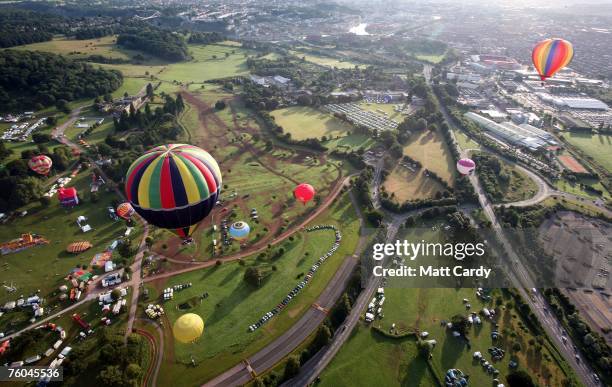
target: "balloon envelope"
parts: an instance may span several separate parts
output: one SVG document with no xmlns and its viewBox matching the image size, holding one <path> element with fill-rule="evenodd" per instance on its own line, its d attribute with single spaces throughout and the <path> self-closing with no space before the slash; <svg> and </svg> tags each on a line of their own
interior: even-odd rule
<svg viewBox="0 0 612 387">
<path fill-rule="evenodd" d="M 231 237 L 237 240 L 243 240 L 247 238 L 250 232 L 250 228 L 248 224 L 243 221 L 239 221 L 234 223 L 230 226 L 229 233 Z"/>
<path fill-rule="evenodd" d="M 129 219 L 134 213 L 135 212 L 133 208 L 129 202 L 125 202 L 123 203 L 122 203 L 117 207 L 116 212 L 118 216 L 124 219 Z"/>
<path fill-rule="evenodd" d="M 533 48 L 532 55 L 532 60 L 535 68 L 543 81 L 547 78 L 552 76 L 558 71 L 569 64 L 573 58 L 574 52 L 572 44 L 564 39 L 554 38 L 556 39 L 547 39 L 540 42 Z"/>
<path fill-rule="evenodd" d="M 294 189 L 293 193 L 295 198 L 299 201 L 305 204 L 305 203 L 309 202 L 313 198 L 315 194 L 315 190 L 311 185 L 306 183 L 301 183 L 303 184 L 300 184 Z"/>
<path fill-rule="evenodd" d="M 204 322 L 201 317 L 196 314 L 192 313 L 188 313 L 179 317 L 175 322 L 173 326 L 173 333 L 176 340 L 183 343 L 190 343 L 194 341 L 200 337 L 204 330 Z"/>
<path fill-rule="evenodd" d="M 195 146 L 184 144 L 170 144 L 154 148 L 146 152 L 131 165 L 127 173 L 125 188 L 126 195 L 134 210 L 148 222 L 160 228 L 170 229 L 182 238 L 188 238 L 195 229 L 198 223 L 210 213 L 217 201 L 222 183 L 221 173 L 218 164 L 209 153 Z"/>
<path fill-rule="evenodd" d="M 38 155 L 31 158 L 28 163 L 28 166 L 35 172 L 42 175 L 47 175 L 50 170 L 52 166 L 52 159 L 45 155 Z"/>
<path fill-rule="evenodd" d="M 61 205 L 65 207 L 73 207 L 79 203 L 77 190 L 73 186 L 68 188 L 60 188 L 58 191 L 58 197 Z"/>
<path fill-rule="evenodd" d="M 469 174 L 474 170 L 476 165 L 474 161 L 468 158 L 462 158 L 464 159 L 460 159 L 457 163 L 457 170 L 458 170 L 460 174 L 465 175 Z"/>
</svg>

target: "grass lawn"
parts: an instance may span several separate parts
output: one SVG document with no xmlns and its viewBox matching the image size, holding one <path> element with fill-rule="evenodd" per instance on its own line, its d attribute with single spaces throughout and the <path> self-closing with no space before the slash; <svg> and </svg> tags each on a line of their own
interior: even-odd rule
<svg viewBox="0 0 612 387">
<path fill-rule="evenodd" d="M 105 209 L 117 198 L 113 193 L 107 193 L 104 186 L 100 190 L 98 203 L 91 203 L 89 193 L 90 171 L 82 171 L 69 185 L 77 188 L 81 202 L 77 207 L 67 210 L 60 207 L 57 197 L 53 197 L 50 206 L 41 209 L 39 204 L 35 203 L 28 207 L 29 214 L 22 218 L 17 218 L 0 227 L 0 241 L 5 242 L 18 237 L 23 233 L 31 232 L 42 235 L 51 242 L 47 245 L 34 247 L 2 257 L 3 267 L 2 279 L 13 281 L 18 290 L 17 294 L 27 295 L 40 288 L 42 297 L 46 297 L 60 285 L 68 272 L 78 264 L 88 264 L 96 253 L 101 252 L 125 231 L 125 223 L 121 221 L 112 222 Z M 70 254 L 65 251 L 67 245 L 73 241 L 89 240 L 94 246 L 87 251 L 77 255 Z M 84 235 L 75 224 L 76 218 L 81 215 L 86 216 L 93 230 Z M 0 304 L 16 298 L 15 294 L 0 292 Z M 3 318 L 11 314 L 6 314 Z"/>
<path fill-rule="evenodd" d="M 610 200 L 611 196 L 605 187 L 599 181 L 595 179 L 585 178 L 581 178 L 575 183 L 569 182 L 563 179 L 557 180 L 555 183 L 555 187 L 560 190 L 566 192 L 576 195 L 591 199 L 596 199 L 600 197 L 600 196 L 592 192 L 586 190 L 579 185 L 582 184 L 589 186 L 602 191 L 603 193 L 602 197 Z"/>
<path fill-rule="evenodd" d="M 480 145 L 475 141 L 468 137 L 465 133 L 461 131 L 455 130 L 454 132 L 456 140 L 461 148 L 462 149 L 480 149 Z"/>
<path fill-rule="evenodd" d="M 510 179 L 508 183 L 500 183 L 499 187 L 503 194 L 503 202 L 513 202 L 527 199 L 533 197 L 537 191 L 537 186 L 534 181 L 522 172 L 513 167 L 509 167 L 510 174 Z"/>
<path fill-rule="evenodd" d="M 609 171 L 612 171 L 612 135 L 581 133 L 568 132 L 570 133 L 564 133 L 564 136 L 567 141 L 581 150 L 586 154 L 594 159 L 599 164 Z"/>
<path fill-rule="evenodd" d="M 433 198 L 436 193 L 444 191 L 444 187 L 434 179 L 425 176 L 422 169 L 416 172 L 413 172 L 406 168 L 398 164 L 386 178 L 383 185 L 384 189 L 389 195 L 393 194 L 393 199 L 399 203 L 411 200 L 429 198 Z"/>
<path fill-rule="evenodd" d="M 309 107 L 289 107 L 271 112 L 278 125 L 282 126 L 285 132 L 291 133 L 291 137 L 297 140 L 301 140 L 309 138 L 334 137 L 343 136 L 351 129 L 350 125 L 334 117 L 330 113 L 325 113 Z"/>
<path fill-rule="evenodd" d="M 42 51 L 65 55 L 70 58 L 77 58 L 86 57 L 92 55 L 100 55 L 108 58 L 119 59 L 131 59 L 131 57 L 139 53 L 138 51 L 124 49 L 116 45 L 116 36 L 108 36 L 95 39 L 79 40 L 62 37 L 55 38 L 50 41 L 36 43 L 15 47 L 16 49 L 20 49 L 32 51 Z"/>
<path fill-rule="evenodd" d="M 187 62 L 181 62 L 167 65 L 157 76 L 159 79 L 172 82 L 173 81 L 184 83 L 194 82 L 199 83 L 212 79 L 228 77 L 247 74 L 246 57 L 249 52 L 239 47 L 215 44 L 209 45 L 190 45 L 189 49 L 193 59 Z"/>
<path fill-rule="evenodd" d="M 368 149 L 376 143 L 376 140 L 364 134 L 352 134 L 328 141 L 323 144 L 330 150 L 337 149 L 344 152 L 360 149 L 358 148 Z"/>
<path fill-rule="evenodd" d="M 415 339 L 411 338 L 397 339 L 387 338 L 359 323 L 347 341 L 322 374 L 319 386 L 329 387 L 360 386 L 401 386 L 428 387 L 436 385 L 435 380 L 428 368 L 424 359 L 418 355 Z"/>
<path fill-rule="evenodd" d="M 300 58 L 305 58 L 306 61 L 322 66 L 333 68 L 334 67 L 342 69 L 343 68 L 353 68 L 356 66 L 361 67 L 365 67 L 354 62 L 349 61 L 345 61 L 335 58 L 306 53 L 298 51 L 290 51 L 290 53 Z"/>
<path fill-rule="evenodd" d="M 443 179 L 452 184 L 455 167 L 452 157 L 442 137 L 437 131 L 433 132 L 427 130 L 412 137 L 408 145 L 404 147 L 403 153 L 420 162 L 423 167 L 434 172 Z"/>
<path fill-rule="evenodd" d="M 162 384 L 175 383 L 190 385 L 208 380 L 260 349 L 284 332 L 298 320 L 321 292 L 346 256 L 353 253 L 359 234 L 359 223 L 349 199 L 346 195 L 311 224 L 337 224 L 343 235 L 341 246 L 321 267 L 311 282 L 288 307 L 263 327 L 253 333 L 247 331 L 248 326 L 279 303 L 298 281 L 297 274 L 306 273 L 315 260 L 332 246 L 334 239 L 333 231 L 300 232 L 296 234 L 294 240 L 282 244 L 286 252 L 275 260 L 250 258 L 245 260 L 246 266 L 257 266 L 270 273 L 259 289 L 253 289 L 243 281 L 245 268 L 236 262 L 174 277 L 160 287 L 192 281 L 194 287 L 175 293 L 175 299 L 165 304 L 168 319 L 171 323 L 184 312 L 195 312 L 204 318 L 206 326 L 204 334 L 195 345 L 174 343 L 174 363 L 166 355 L 160 376 Z M 191 355 L 199 366 L 186 372 Z M 193 306 L 189 309 L 177 310 L 177 306 L 187 302 Z M 205 291 L 211 296 L 201 301 L 199 296 Z M 272 264 L 277 268 L 271 271 Z"/>
<path fill-rule="evenodd" d="M 436 64 L 442 61 L 444 57 L 444 54 L 436 55 L 435 55 L 418 54 L 414 56 L 419 60 L 425 61 L 434 64 Z"/>
</svg>

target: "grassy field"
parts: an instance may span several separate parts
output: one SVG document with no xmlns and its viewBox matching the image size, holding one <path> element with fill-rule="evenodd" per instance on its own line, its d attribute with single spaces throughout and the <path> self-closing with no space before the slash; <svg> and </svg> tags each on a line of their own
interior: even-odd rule
<svg viewBox="0 0 612 387">
<path fill-rule="evenodd" d="M 367 149 L 375 144 L 377 142 L 372 138 L 363 134 L 352 134 L 328 141 L 323 144 L 330 150 L 337 149 L 341 151 L 347 151 L 356 150 L 360 148 Z"/>
<path fill-rule="evenodd" d="M 414 56 L 419 60 L 425 61 L 434 64 L 436 64 L 442 61 L 444 57 L 444 54 L 436 55 L 435 55 L 418 54 Z"/>
<path fill-rule="evenodd" d="M 454 131 L 455 137 L 461 149 L 480 149 L 480 145 L 476 142 L 467 136 L 464 132 L 455 130 L 457 131 Z"/>
<path fill-rule="evenodd" d="M 291 137 L 297 140 L 301 140 L 309 138 L 320 138 L 324 136 L 328 138 L 343 136 L 351 129 L 350 125 L 338 119 L 327 113 L 321 112 L 309 107 L 289 107 L 271 112 L 278 125 L 282 126 L 285 132 L 291 133 Z"/>
<path fill-rule="evenodd" d="M 287 308 L 262 328 L 253 333 L 247 331 L 248 326 L 279 303 L 289 290 L 298 282 L 297 275 L 306 272 L 313 262 L 333 245 L 334 233 L 329 231 L 296 234 L 294 239 L 282 244 L 286 253 L 274 260 L 249 258 L 245 260 L 246 266 L 257 266 L 271 273 L 259 289 L 252 289 L 242 280 L 245 268 L 237 263 L 232 263 L 213 268 L 174 277 L 162 286 L 191 282 L 195 286 L 175 294 L 175 299 L 165 304 L 169 322 L 173 322 L 179 315 L 188 311 L 201 315 L 205 320 L 206 327 L 205 332 L 196 345 L 174 344 L 173 355 L 174 363 L 167 356 L 160 374 L 162 385 L 170 382 L 190 385 L 207 380 L 235 364 L 264 346 L 289 328 L 310 306 L 331 278 L 344 258 L 353 252 L 359 235 L 359 224 L 349 198 L 345 196 L 311 224 L 337 224 L 344 236 L 339 250 L 323 264 L 311 282 Z M 195 357 L 198 367 L 185 373 L 191 356 Z M 191 309 L 179 310 L 177 306 L 185 303 L 192 305 Z M 204 292 L 209 292 L 209 297 L 201 301 L 199 296 Z M 270 270 L 273 264 L 277 270 Z"/>
<path fill-rule="evenodd" d="M 534 196 L 537 191 L 537 186 L 534 181 L 514 167 L 508 167 L 510 179 L 508 183 L 499 183 L 499 187 L 504 196 L 503 202 L 513 202 L 527 199 Z"/>
<path fill-rule="evenodd" d="M 590 199 L 596 199 L 600 197 L 600 196 L 592 192 L 585 190 L 580 184 L 586 185 L 602 191 L 603 193 L 602 197 L 609 200 L 612 198 L 610 194 L 602 184 L 598 180 L 594 179 L 585 178 L 581 178 L 575 183 L 569 182 L 563 179 L 555 180 L 555 187 L 559 190 Z"/>
<path fill-rule="evenodd" d="M 441 135 L 437 132 L 432 132 L 427 130 L 411 138 L 410 143 L 404 147 L 403 153 L 420 162 L 423 167 L 434 172 L 443 179 L 452 184 L 455 167 L 452 157 Z"/>
<path fill-rule="evenodd" d="M 431 198 L 438 192 L 442 192 L 444 189 L 440 183 L 433 179 L 425 176 L 421 171 L 413 172 L 406 168 L 398 164 L 387 177 L 383 185 L 385 192 L 393 195 L 393 199 L 399 203 L 402 203 L 409 200 Z"/>
<path fill-rule="evenodd" d="M 36 202 L 28 208 L 29 214 L 22 218 L 18 218 L 0 227 L 0 242 L 8 241 L 28 232 L 39 234 L 49 240 L 49 244 L 28 249 L 2 257 L 3 267 L 3 279 L 13 281 L 18 288 L 18 294 L 27 295 L 39 289 L 45 297 L 59 286 L 68 272 L 78 264 L 88 264 L 96 253 L 101 252 L 125 231 L 125 224 L 122 220 L 113 222 L 109 217 L 105 208 L 116 198 L 114 193 L 107 193 L 105 187 L 101 187 L 98 203 L 90 202 L 89 186 L 90 176 L 87 171 L 82 171 L 69 185 L 77 188 L 81 202 L 77 207 L 67 210 L 60 207 L 57 197 L 53 197 L 50 206 L 43 208 Z M 83 253 L 75 255 L 65 251 L 67 245 L 73 241 L 89 240 L 94 247 Z M 76 218 L 81 215 L 86 217 L 93 230 L 84 235 L 75 224 Z M 0 292 L 0 304 L 14 298 L 16 295 Z"/>
<path fill-rule="evenodd" d="M 564 135 L 567 141 L 581 150 L 586 154 L 594 159 L 597 163 L 601 165 L 609 171 L 612 171 L 612 135 L 606 135 L 582 133 L 575 133 L 571 132 Z"/>
<path fill-rule="evenodd" d="M 415 339 L 411 338 L 399 339 L 393 339 L 382 336 L 368 327 L 360 323 L 351 334 L 351 336 L 321 375 L 320 386 L 328 387 L 361 386 L 401 386 L 428 387 L 436 385 L 435 380 L 430 372 L 424 359 L 418 355 Z"/>
<path fill-rule="evenodd" d="M 20 49 L 32 51 L 42 51 L 65 55 L 71 58 L 79 58 L 94 55 L 100 55 L 108 58 L 129 60 L 133 56 L 139 53 L 138 51 L 128 50 L 121 48 L 115 44 L 116 40 L 116 36 L 107 36 L 102 38 L 82 40 L 71 39 L 64 37 L 55 38 L 50 41 L 36 43 L 15 47 L 16 49 Z"/>
<path fill-rule="evenodd" d="M 318 65 L 332 68 L 334 67 L 342 69 L 343 68 L 354 68 L 355 66 L 362 67 L 364 66 L 354 62 L 340 60 L 335 58 L 306 53 L 298 51 L 290 51 L 290 53 L 300 58 L 303 58 L 307 61 Z"/>
</svg>

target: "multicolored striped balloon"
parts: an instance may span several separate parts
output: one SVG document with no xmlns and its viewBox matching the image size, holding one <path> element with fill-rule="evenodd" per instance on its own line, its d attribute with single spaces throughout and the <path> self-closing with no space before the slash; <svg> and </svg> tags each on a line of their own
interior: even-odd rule
<svg viewBox="0 0 612 387">
<path fill-rule="evenodd" d="M 47 175 L 52 167 L 52 159 L 45 155 L 38 155 L 31 158 L 28 163 L 28 166 L 35 172 L 42 175 Z"/>
<path fill-rule="evenodd" d="M 554 38 L 556 39 L 547 39 L 540 42 L 535 46 L 532 52 L 532 61 L 542 80 L 542 81 L 552 76 L 558 71 L 569 64 L 573 58 L 574 52 L 572 44 L 564 39 Z"/>
<path fill-rule="evenodd" d="M 130 203 L 129 202 L 125 202 L 118 205 L 118 206 L 116 210 L 117 215 L 122 218 L 127 220 L 128 219 L 135 213 L 134 209 Z"/>
<path fill-rule="evenodd" d="M 142 216 L 146 221 L 158 227 L 168 229 L 185 239 L 189 239 L 199 222 L 211 212 L 218 198 L 222 181 L 220 169 L 217 163 L 209 153 L 195 146 L 184 144 L 170 144 L 153 148 L 145 153 L 132 163 L 126 175 L 125 191 L 128 200 L 136 212 Z"/>
</svg>

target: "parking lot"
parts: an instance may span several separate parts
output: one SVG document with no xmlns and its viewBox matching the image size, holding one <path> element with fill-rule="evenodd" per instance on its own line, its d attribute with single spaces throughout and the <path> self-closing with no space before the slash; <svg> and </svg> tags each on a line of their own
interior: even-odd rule
<svg viewBox="0 0 612 387">
<path fill-rule="evenodd" d="M 399 122 L 387 118 L 382 115 L 372 112 L 364 110 L 356 103 L 347 103 L 343 104 L 330 104 L 323 107 L 331 113 L 337 113 L 346 115 L 346 118 L 352 123 L 356 125 L 361 125 L 373 130 L 383 131 L 396 129 L 399 124 Z"/>
</svg>

